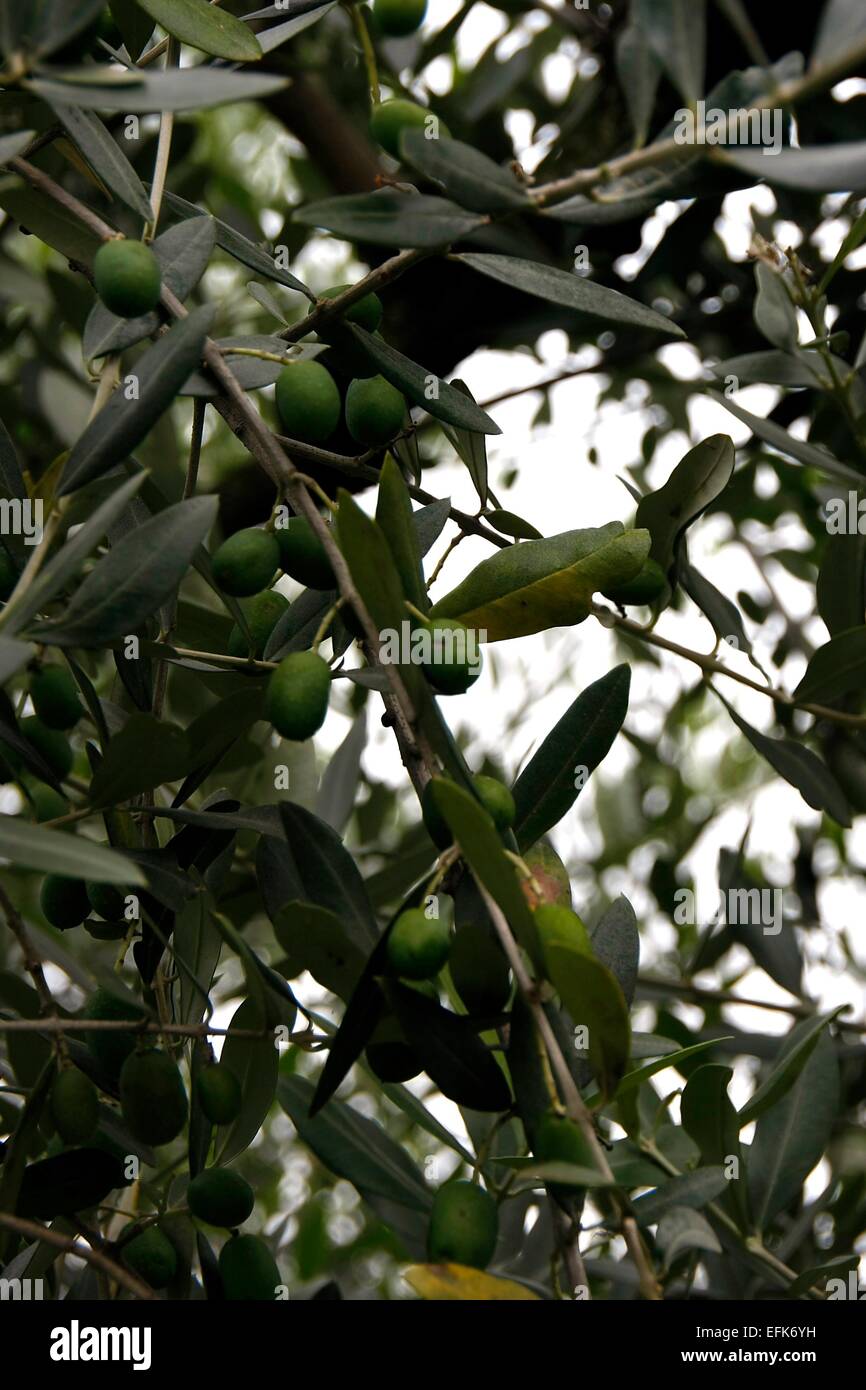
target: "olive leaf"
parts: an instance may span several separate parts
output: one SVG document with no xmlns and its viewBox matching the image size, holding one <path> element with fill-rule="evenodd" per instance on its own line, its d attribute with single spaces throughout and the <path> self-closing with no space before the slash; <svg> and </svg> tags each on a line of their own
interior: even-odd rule
<svg viewBox="0 0 866 1390">
<path fill-rule="evenodd" d="M 582 621 L 588 616 L 593 592 L 626 582 L 639 572 L 650 550 L 650 534 L 644 529 L 626 531 L 618 521 L 603 527 L 578 530 L 509 547 L 482 561 L 458 587 L 433 605 L 432 616 L 454 617 L 485 635 L 487 641 L 499 641 Z"/>
</svg>

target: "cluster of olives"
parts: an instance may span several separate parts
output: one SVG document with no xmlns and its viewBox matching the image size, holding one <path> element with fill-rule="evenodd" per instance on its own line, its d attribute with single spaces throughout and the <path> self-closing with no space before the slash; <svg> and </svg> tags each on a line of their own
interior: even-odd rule
<svg viewBox="0 0 866 1390">
<path fill-rule="evenodd" d="M 160 1048 L 148 1045 L 137 1047 L 135 1033 L 122 1030 L 96 1030 L 85 1033 L 86 1045 L 108 1080 L 119 1091 L 122 1116 L 131 1134 L 147 1145 L 160 1146 L 174 1141 L 188 1120 L 189 1104 L 181 1072 L 173 1058 Z M 228 1169 L 210 1168 L 197 1175 L 189 1184 L 186 1200 L 191 1214 L 198 1222 L 232 1232 L 221 1252 L 219 1262 L 224 1294 L 228 1299 L 272 1299 L 280 1276 L 266 1244 L 257 1235 L 239 1235 L 236 1230 L 251 1215 L 254 1205 L 254 1190 L 242 1176 Z M 99 1125 L 99 1091 L 91 1078 L 73 1065 L 64 1065 L 53 1083 L 49 1110 L 58 1138 L 66 1145 L 79 1146 L 92 1139 Z M 131 1222 L 120 1236 L 120 1252 L 126 1265 L 156 1290 L 168 1286 L 177 1269 L 176 1249 L 157 1221 L 142 1228 Z M 226 1064 L 213 1062 L 195 1072 L 195 1095 L 202 1114 L 211 1125 L 230 1125 L 240 1113 L 243 1093 L 237 1077 Z M 138 1005 L 100 988 L 89 999 L 82 1016 L 89 1020 L 140 1023 L 145 1016 Z"/>
<path fill-rule="evenodd" d="M 337 363 L 357 374 L 349 385 L 343 403 L 338 385 L 330 371 L 319 361 L 303 359 L 291 362 L 283 368 L 275 383 L 275 401 L 283 430 L 294 440 L 317 446 L 326 444 L 337 428 L 344 412 L 347 430 L 357 443 L 375 448 L 388 443 L 402 429 L 407 404 L 401 393 L 380 375 L 370 373 L 366 357 L 346 334 L 345 323 L 355 324 L 377 337 L 383 314 L 382 301 L 372 291 L 354 303 L 336 319 L 326 320 L 316 329 L 319 339 L 337 350 Z M 326 289 L 319 297 L 323 300 L 334 300 L 351 287 L 347 284 L 339 284 Z"/>
<path fill-rule="evenodd" d="M 126 936 L 130 923 L 126 916 L 127 899 L 131 891 L 110 884 L 88 881 L 60 874 L 47 874 L 42 883 L 40 893 L 40 906 L 46 921 L 59 930 L 65 931 L 83 924 L 87 932 L 97 940 L 120 940 Z"/>
<path fill-rule="evenodd" d="M 65 667 L 53 664 L 38 666 L 30 676 L 29 693 L 35 713 L 18 720 L 18 729 L 42 758 L 59 782 L 66 781 L 72 770 L 75 756 L 68 735 L 85 713 L 73 678 Z M 63 797 L 43 782 L 31 782 L 23 773 L 21 758 L 15 750 L 5 746 L 0 761 L 0 782 L 17 780 L 25 787 L 39 821 L 57 818 L 66 812 L 67 805 Z"/>
</svg>

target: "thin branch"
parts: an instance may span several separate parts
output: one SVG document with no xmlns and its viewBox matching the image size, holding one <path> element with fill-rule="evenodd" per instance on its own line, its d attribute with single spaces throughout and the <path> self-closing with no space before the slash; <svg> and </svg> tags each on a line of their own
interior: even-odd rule
<svg viewBox="0 0 866 1390">
<path fill-rule="evenodd" d="M 81 1259 L 106 1274 L 124 1287 L 138 1299 L 152 1301 L 156 1299 L 153 1290 L 120 1265 L 99 1250 L 94 1249 L 35 1222 L 0 1211 L 0 1225 L 29 1239 L 47 1244 Z"/>
<path fill-rule="evenodd" d="M 211 1036 L 239 1037 L 262 1040 L 274 1040 L 276 1030 L 264 1028 L 221 1028 L 204 1023 L 194 1024 L 181 1024 L 156 1020 L 106 1020 L 54 1017 L 37 1019 L 0 1019 L 0 1033 L 23 1032 L 55 1033 L 116 1032 L 150 1034 L 171 1034 L 178 1037 L 205 1038 Z M 290 1040 L 296 1040 L 302 1037 L 309 1043 L 309 1033 L 306 1029 L 301 1035 L 290 1034 Z"/>
<path fill-rule="evenodd" d="M 156 233 L 160 216 L 162 202 L 168 171 L 175 120 L 175 112 L 164 110 L 161 114 L 158 141 L 151 188 L 151 219 L 145 230 L 145 240 L 150 240 Z M 169 35 L 166 55 L 165 70 L 179 65 L 180 42 Z"/>
<path fill-rule="evenodd" d="M 830 707 L 800 700 L 781 689 L 768 687 L 746 675 L 735 671 L 720 661 L 711 653 L 701 653 L 681 645 L 602 605 L 595 603 L 590 607 L 593 614 L 603 626 L 619 628 L 638 640 L 686 659 L 699 667 L 707 674 L 713 673 L 727 677 L 779 703 L 849 728 L 866 728 L 866 716 L 847 713 Z"/>
<path fill-rule="evenodd" d="M 569 1118 L 580 1127 L 592 1154 L 595 1165 L 605 1180 L 615 1187 L 616 1181 L 603 1147 L 599 1141 L 591 1115 L 571 1072 L 542 1005 L 536 988 L 523 962 L 520 952 L 504 914 L 482 883 L 477 879 L 478 888 L 497 933 L 519 988 L 529 1007 L 548 1056 Z M 618 1209 L 620 1228 L 639 1277 L 641 1289 L 648 1300 L 660 1300 L 661 1294 L 635 1221 L 622 1208 L 621 1201 L 614 1191 L 611 1197 Z"/>
<path fill-rule="evenodd" d="M 702 987 L 687 981 L 672 981 L 641 973 L 638 977 L 638 986 L 651 995 L 662 994 L 674 994 L 699 1004 L 703 1003 L 754 1008 L 786 1014 L 799 1019 L 807 1019 L 816 1017 L 816 1010 L 802 1003 L 788 1004 L 741 997 L 730 992 Z M 866 1022 L 847 1021 L 837 1016 L 834 1027 L 866 1035 Z"/>
<path fill-rule="evenodd" d="M 33 946 L 23 920 L 4 889 L 0 885 L 0 902 L 8 927 L 19 944 L 25 967 L 32 980 L 39 999 L 43 1020 L 27 1020 L 39 1028 L 50 1026 L 50 1030 L 57 1033 L 57 1050 L 62 1055 L 65 1050 L 63 1035 L 64 1020 L 60 1018 L 58 1009 L 45 978 L 42 963 Z"/>
</svg>

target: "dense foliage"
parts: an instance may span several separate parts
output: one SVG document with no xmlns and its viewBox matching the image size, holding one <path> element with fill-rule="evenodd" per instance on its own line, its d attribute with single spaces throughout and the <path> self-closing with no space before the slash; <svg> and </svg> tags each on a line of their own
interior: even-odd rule
<svg viewBox="0 0 866 1390">
<path fill-rule="evenodd" d="M 818 1003 L 817 964 L 862 992 L 865 965 L 854 924 L 827 923 L 827 902 L 859 876 L 858 817 L 866 811 L 866 544 L 859 503 L 866 467 L 863 90 L 866 19 L 858 0 L 787 9 L 725 0 L 621 0 L 589 5 L 467 0 L 448 18 L 412 0 L 290 0 L 255 10 L 249 0 L 0 0 L 0 288 L 6 312 L 0 351 L 0 1274 L 85 1298 L 849 1298 L 866 1216 L 863 1023 Z M 499 400 L 536 390 L 535 430 L 547 429 L 556 382 L 583 373 L 600 382 L 599 406 L 644 411 L 639 458 L 590 449 L 582 478 L 622 477 L 622 513 L 590 528 L 562 507 L 555 534 L 501 503 L 522 466 L 493 467 Z M 579 623 L 583 640 L 615 655 L 598 679 L 563 676 L 550 728 L 529 750 L 527 700 L 508 710 L 508 747 L 462 713 L 506 700 L 524 641 L 562 667 Z M 771 784 L 784 789 L 779 854 L 728 833 L 727 814 Z M 518 389 L 481 404 L 456 373 L 477 351 L 507 354 L 526 374 Z M 750 588 L 734 559 L 721 588 L 693 561 L 705 529 L 764 576 Z M 750 256 L 733 256 L 723 225 L 735 199 L 759 183 Z M 702 923 L 692 854 L 715 843 L 722 912 Z M 579 421 L 571 420 L 556 470 L 537 486 L 569 498 Z M 399 785 L 369 753 L 379 720 L 403 761 Z M 629 694 L 659 682 L 651 718 L 635 719 Z M 441 494 L 459 464 L 474 511 Z M 539 376 L 540 340 L 564 344 L 563 362 Z M 689 616 L 704 635 L 696 650 L 669 636 Z M 715 401 L 716 432 L 695 432 L 696 407 Z M 747 976 L 754 1009 L 732 1010 Z M 586 827 L 579 860 L 564 829 Z"/>
</svg>

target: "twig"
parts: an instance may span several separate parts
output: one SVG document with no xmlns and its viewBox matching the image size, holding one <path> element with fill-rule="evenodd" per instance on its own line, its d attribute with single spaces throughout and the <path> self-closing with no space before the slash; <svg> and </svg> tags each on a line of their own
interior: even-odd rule
<svg viewBox="0 0 866 1390">
<path fill-rule="evenodd" d="M 701 653 L 683 646 L 600 604 L 593 603 L 590 610 L 603 626 L 619 628 L 638 640 L 680 656 L 698 666 L 707 674 L 713 673 L 725 676 L 779 703 L 850 728 L 866 728 L 866 716 L 851 714 L 827 706 L 799 700 L 781 689 L 768 687 L 741 673 L 735 671 L 720 661 L 711 653 Z"/>
<path fill-rule="evenodd" d="M 138 1299 L 152 1301 L 156 1299 L 153 1290 L 120 1265 L 103 1253 L 35 1222 L 0 1211 L 0 1225 L 29 1239 L 45 1243 L 74 1256 L 99 1269 L 124 1287 Z"/>
<path fill-rule="evenodd" d="M 8 927 L 18 942 L 26 969 L 32 980 L 40 1002 L 43 1020 L 26 1020 L 36 1027 L 45 1028 L 50 1025 L 50 1030 L 58 1034 L 56 1041 L 57 1052 L 63 1057 L 66 1050 L 63 1036 L 64 1020 L 60 1018 L 57 1006 L 45 979 L 42 963 L 33 946 L 22 919 L 4 889 L 0 885 L 0 902 Z"/>
</svg>

